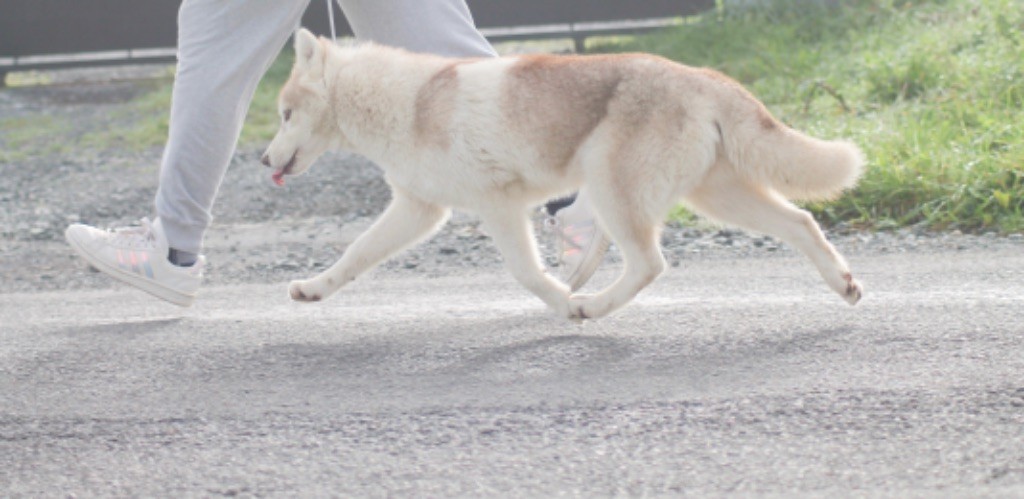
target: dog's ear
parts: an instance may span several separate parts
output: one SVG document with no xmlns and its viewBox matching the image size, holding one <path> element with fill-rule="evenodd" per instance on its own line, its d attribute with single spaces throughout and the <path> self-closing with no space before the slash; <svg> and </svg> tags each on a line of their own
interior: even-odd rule
<svg viewBox="0 0 1024 499">
<path fill-rule="evenodd" d="M 311 68 L 319 64 L 322 59 L 321 54 L 323 48 L 313 34 L 304 28 L 300 28 L 296 33 L 294 37 L 294 45 L 296 53 L 296 63 L 303 67 Z"/>
</svg>

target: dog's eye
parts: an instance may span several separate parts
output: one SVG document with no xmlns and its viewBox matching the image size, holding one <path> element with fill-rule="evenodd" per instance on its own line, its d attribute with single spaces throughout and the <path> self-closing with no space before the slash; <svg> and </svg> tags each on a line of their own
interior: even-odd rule
<svg viewBox="0 0 1024 499">
<path fill-rule="evenodd" d="M 286 123 L 290 119 L 292 111 L 290 109 L 283 111 L 283 119 Z"/>
</svg>

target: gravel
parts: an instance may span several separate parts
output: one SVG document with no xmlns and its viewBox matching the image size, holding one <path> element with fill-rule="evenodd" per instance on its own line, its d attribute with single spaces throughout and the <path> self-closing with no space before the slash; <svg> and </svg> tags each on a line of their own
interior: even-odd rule
<svg viewBox="0 0 1024 499">
<path fill-rule="evenodd" d="M 292 179 L 284 189 L 272 185 L 268 171 L 258 162 L 261 144 L 240 147 L 221 187 L 214 222 L 206 237 L 206 252 L 210 265 L 206 281 L 211 284 L 247 282 L 283 282 L 322 270 L 334 262 L 350 242 L 382 211 L 391 196 L 378 168 L 359 156 L 329 153 L 305 176 Z M 81 222 L 101 226 L 126 225 L 151 214 L 161 152 L 158 148 L 130 154 L 116 149 L 75 148 L 72 153 L 28 150 L 28 159 L 0 166 L 0 254 L 0 280 L 7 292 L 108 287 L 116 285 L 78 260 L 63 240 L 63 231 L 69 223 Z M 100 129 L 125 118 L 124 104 L 152 84 L 146 80 L 110 81 L 62 76 L 53 78 L 58 84 L 0 89 L 0 116 L 8 119 L 48 116 L 70 125 L 55 131 L 50 141 L 72 141 L 86 131 Z M 430 276 L 447 275 L 474 268 L 500 268 L 501 259 L 474 216 L 458 212 L 436 237 L 387 261 L 378 271 Z M 1024 249 L 1024 235 L 934 233 L 916 227 L 884 232 L 863 232 L 839 225 L 828 230 L 829 239 L 847 256 L 907 252 L 928 253 L 1011 247 Z M 702 225 L 690 228 L 669 222 L 662 236 L 665 255 L 671 266 L 685 266 L 704 259 L 748 257 L 769 258 L 793 254 L 793 250 L 773 238 Z M 539 242 L 548 264 L 554 266 L 553 239 L 538 228 Z M 607 257 L 612 265 L 620 262 L 614 246 Z M 0 134 L 0 147 L 8 146 Z"/>
</svg>

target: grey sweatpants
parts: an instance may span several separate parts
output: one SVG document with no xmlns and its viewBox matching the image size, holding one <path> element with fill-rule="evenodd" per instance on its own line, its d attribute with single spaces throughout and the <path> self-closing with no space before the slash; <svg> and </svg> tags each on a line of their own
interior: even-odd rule
<svg viewBox="0 0 1024 499">
<path fill-rule="evenodd" d="M 172 249 L 200 253 L 204 233 L 211 221 L 211 208 L 235 148 L 248 107 L 260 79 L 298 25 L 310 0 L 183 0 L 178 17 L 178 65 L 173 89 L 168 138 L 161 165 L 156 210 Z M 493 49 L 476 29 L 464 0 L 337 0 L 357 38 L 416 51 L 463 57 L 496 55 Z"/>
</svg>

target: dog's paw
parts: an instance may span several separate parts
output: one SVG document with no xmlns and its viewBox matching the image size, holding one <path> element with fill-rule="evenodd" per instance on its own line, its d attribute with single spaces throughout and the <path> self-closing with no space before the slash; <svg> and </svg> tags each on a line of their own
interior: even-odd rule
<svg viewBox="0 0 1024 499">
<path fill-rule="evenodd" d="M 586 305 L 592 299 L 592 295 L 577 294 L 570 296 L 568 304 L 568 318 L 573 321 L 580 322 L 591 317 L 587 310 Z"/>
<path fill-rule="evenodd" d="M 584 294 L 576 294 L 569 297 L 568 310 L 568 318 L 573 321 L 580 322 L 584 320 L 598 318 L 608 313 L 607 306 L 602 305 L 594 295 Z"/>
<path fill-rule="evenodd" d="M 863 289 L 860 283 L 852 277 L 852 274 L 847 273 L 843 275 L 844 282 L 846 280 L 846 286 L 843 295 L 844 299 L 851 305 L 855 305 L 863 297 Z"/>
<path fill-rule="evenodd" d="M 319 301 L 323 298 L 322 293 L 307 289 L 312 286 L 310 286 L 308 281 L 292 281 L 289 285 L 289 294 L 292 300 L 303 302 L 315 302 Z"/>
</svg>

